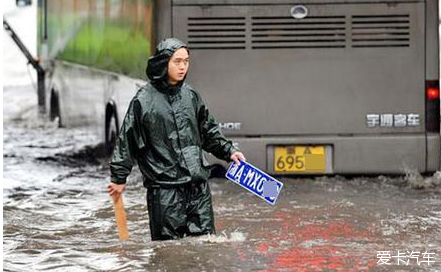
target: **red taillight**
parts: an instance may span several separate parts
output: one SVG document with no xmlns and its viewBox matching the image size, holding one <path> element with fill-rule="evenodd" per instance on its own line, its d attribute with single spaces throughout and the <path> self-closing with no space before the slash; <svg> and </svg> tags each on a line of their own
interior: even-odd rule
<svg viewBox="0 0 441 272">
<path fill-rule="evenodd" d="M 435 81 L 426 81 L 426 131 L 431 132 L 440 133 L 440 99 L 439 81 L 437 80 Z"/>
<path fill-rule="evenodd" d="M 439 99 L 439 89 L 434 87 L 429 87 L 427 90 L 427 98 L 430 100 Z"/>
</svg>

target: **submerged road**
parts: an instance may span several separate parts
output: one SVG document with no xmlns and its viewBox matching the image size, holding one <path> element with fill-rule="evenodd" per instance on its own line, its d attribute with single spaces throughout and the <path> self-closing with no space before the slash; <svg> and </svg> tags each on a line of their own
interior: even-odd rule
<svg viewBox="0 0 441 272">
<path fill-rule="evenodd" d="M 268 204 L 232 182 L 217 178 L 210 181 L 214 204 L 216 235 L 182 239 L 178 241 L 152 242 L 150 238 L 144 188 L 137 168 L 131 176 L 124 197 L 131 239 L 127 242 L 119 242 L 114 220 L 113 205 L 104 188 L 109 180 L 108 159 L 102 155 L 100 141 L 94 128 L 59 129 L 54 123 L 36 119 L 35 108 L 23 102 L 22 110 L 3 104 L 6 111 L 4 123 L 3 230 L 3 271 L 264 271 L 441 271 L 441 173 L 425 177 L 409 170 L 408 175 L 395 177 L 385 176 L 361 177 L 323 176 L 308 178 L 278 178 L 285 184 L 275 206 Z M 14 97 L 15 101 L 25 99 L 30 87 L 4 88 L 4 97 Z"/>
<path fill-rule="evenodd" d="M 226 179 L 214 179 L 210 181 L 213 197 L 217 235 L 163 242 L 150 242 L 145 195 L 139 172 L 135 169 L 129 180 L 129 185 L 124 195 L 131 239 L 124 243 L 119 242 L 115 224 L 112 203 L 106 192 L 105 186 L 109 180 L 107 160 L 101 153 L 100 139 L 96 135 L 97 128 L 58 129 L 56 124 L 36 119 L 36 92 L 29 85 L 36 81 L 29 74 L 26 61 L 4 32 L 4 84 L 18 85 L 22 87 L 3 87 L 4 118 L 3 233 L 3 271 L 250 271 L 441 271 L 441 172 L 425 178 L 410 170 L 407 176 L 342 177 L 338 176 L 306 178 L 279 178 L 285 184 L 275 207 L 268 204 Z M 32 7 L 16 8 L 15 1 L 6 1 L 4 14 L 30 49 L 35 50 L 35 28 L 29 26 L 36 25 L 36 0 Z"/>
</svg>

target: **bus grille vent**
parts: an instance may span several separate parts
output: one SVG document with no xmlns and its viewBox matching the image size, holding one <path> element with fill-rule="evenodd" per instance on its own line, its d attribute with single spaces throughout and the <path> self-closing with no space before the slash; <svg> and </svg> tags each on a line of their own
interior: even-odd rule
<svg viewBox="0 0 441 272">
<path fill-rule="evenodd" d="M 352 47 L 409 47 L 410 39 L 410 24 L 409 15 L 362 15 L 358 16 L 352 16 Z"/>
<path fill-rule="evenodd" d="M 344 48 L 346 43 L 346 35 L 345 16 L 313 16 L 302 19 L 295 19 L 291 17 L 252 17 L 251 24 L 252 24 L 251 45 L 253 49 L 266 49 L 289 48 Z"/>
<path fill-rule="evenodd" d="M 189 49 L 245 49 L 246 34 L 245 21 L 245 17 L 190 17 L 187 21 L 187 38 Z"/>
</svg>

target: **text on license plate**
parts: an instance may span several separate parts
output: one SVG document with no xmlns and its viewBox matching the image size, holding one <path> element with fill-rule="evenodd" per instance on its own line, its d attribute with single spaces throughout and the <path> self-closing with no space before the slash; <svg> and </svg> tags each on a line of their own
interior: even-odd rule
<svg viewBox="0 0 441 272">
<path fill-rule="evenodd" d="M 302 146 L 298 145 L 296 146 L 276 146 L 275 149 L 274 166 L 275 172 L 303 172 L 320 173 L 326 171 L 326 163 L 325 146 Z"/>
</svg>

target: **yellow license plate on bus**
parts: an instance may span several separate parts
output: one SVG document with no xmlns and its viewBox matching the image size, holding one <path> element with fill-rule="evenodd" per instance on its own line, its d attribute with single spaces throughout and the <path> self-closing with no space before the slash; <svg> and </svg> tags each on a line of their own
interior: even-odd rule
<svg viewBox="0 0 441 272">
<path fill-rule="evenodd" d="M 274 166 L 275 172 L 286 173 L 297 173 L 301 172 L 316 173 L 321 173 L 325 172 L 326 168 L 326 161 L 325 146 L 275 146 Z"/>
</svg>

